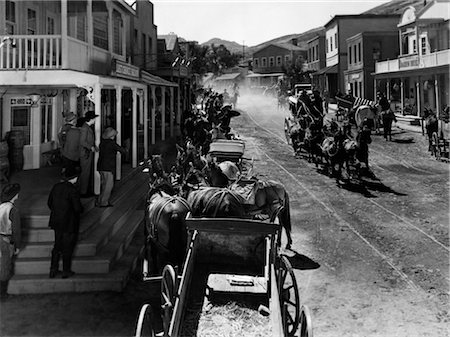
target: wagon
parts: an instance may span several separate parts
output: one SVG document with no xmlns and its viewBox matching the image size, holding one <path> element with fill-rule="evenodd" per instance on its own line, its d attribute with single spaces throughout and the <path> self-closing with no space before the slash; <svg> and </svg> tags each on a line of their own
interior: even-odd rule
<svg viewBox="0 0 450 337">
<path fill-rule="evenodd" d="M 280 253 L 280 243 L 281 229 L 279 224 L 253 220 L 230 218 L 193 218 L 188 215 L 186 220 L 189 234 L 189 246 L 181 275 L 177 276 L 175 270 L 170 266 L 166 266 L 163 271 L 161 289 L 164 336 L 193 336 L 212 335 L 261 336 L 293 336 L 300 327 L 300 337 L 312 336 L 311 316 L 307 306 L 301 306 L 295 274 L 288 259 Z M 136 336 L 141 336 L 146 328 L 151 334 L 153 309 L 147 304 L 142 307 L 138 320 Z M 231 308 L 227 315 L 232 316 L 228 322 L 226 310 Z M 234 329 L 235 334 L 229 332 Z"/>
</svg>

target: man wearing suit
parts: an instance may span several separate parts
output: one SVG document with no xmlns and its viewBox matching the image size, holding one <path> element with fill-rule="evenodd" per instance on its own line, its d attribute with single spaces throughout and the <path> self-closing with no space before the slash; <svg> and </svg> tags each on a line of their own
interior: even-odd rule
<svg viewBox="0 0 450 337">
<path fill-rule="evenodd" d="M 75 273 L 71 270 L 72 256 L 77 240 L 79 229 L 80 219 L 80 215 L 83 211 L 83 207 L 80 201 L 80 196 L 78 190 L 75 186 L 79 175 L 73 174 L 67 175 L 63 181 L 54 185 L 50 193 L 48 200 L 48 206 L 51 211 L 49 225 L 55 232 L 55 240 L 51 258 L 51 264 L 49 277 L 54 278 L 59 273 L 58 269 L 60 257 L 62 254 L 63 266 L 62 278 L 68 278 Z"/>
<path fill-rule="evenodd" d="M 84 124 L 80 127 L 80 162 L 81 172 L 79 180 L 79 184 L 81 197 L 89 197 L 94 196 L 92 192 L 88 190 L 91 179 L 93 175 L 93 154 L 99 150 L 95 145 L 95 137 L 94 132 L 91 127 L 95 122 L 95 118 L 99 116 L 97 114 L 96 116 L 94 111 L 89 111 L 84 116 L 85 120 Z"/>
</svg>

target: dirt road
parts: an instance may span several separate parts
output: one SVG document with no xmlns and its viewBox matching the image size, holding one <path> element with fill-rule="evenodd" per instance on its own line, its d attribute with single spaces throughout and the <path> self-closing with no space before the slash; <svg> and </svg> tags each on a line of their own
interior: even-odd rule
<svg viewBox="0 0 450 337">
<path fill-rule="evenodd" d="M 243 114 L 232 121 L 232 126 L 246 141 L 246 155 L 255 157 L 255 172 L 283 183 L 290 195 L 293 226 L 294 249 L 298 254 L 290 253 L 300 287 L 301 301 L 313 310 L 314 336 L 353 336 L 357 337 L 394 336 L 403 337 L 446 336 L 448 331 L 449 280 L 448 191 L 449 165 L 434 161 L 426 151 L 426 139 L 421 135 L 394 129 L 394 139 L 404 141 L 386 142 L 379 136 L 373 136 L 373 142 L 370 146 L 370 163 L 378 180 L 369 180 L 361 187 L 336 185 L 335 181 L 302 158 L 295 158 L 292 150 L 285 142 L 283 128 L 284 113 L 277 110 L 275 100 L 243 96 L 238 103 Z M 133 336 L 139 308 L 159 291 L 140 283 L 137 272 L 123 293 L 102 293 L 13 296 L 1 305 L 1 336 Z M 319 269 L 309 269 L 310 259 L 320 264 Z"/>
</svg>

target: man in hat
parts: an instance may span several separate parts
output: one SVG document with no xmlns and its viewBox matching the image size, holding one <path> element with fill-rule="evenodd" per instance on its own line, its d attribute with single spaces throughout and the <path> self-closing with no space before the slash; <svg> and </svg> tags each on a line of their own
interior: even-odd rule
<svg viewBox="0 0 450 337">
<path fill-rule="evenodd" d="M 59 261 L 62 254 L 63 268 L 62 278 L 68 278 L 74 274 L 71 268 L 73 252 L 77 241 L 80 221 L 80 215 L 83 211 L 83 207 L 80 201 L 80 196 L 78 190 L 75 185 L 79 176 L 75 173 L 72 174 L 67 174 L 62 181 L 54 185 L 49 195 L 47 204 L 51 211 L 49 223 L 49 227 L 53 229 L 55 234 L 55 240 L 51 258 L 51 264 L 49 277 L 54 278 L 59 272 Z"/>
<path fill-rule="evenodd" d="M 76 114 L 71 113 L 65 117 L 66 124 L 62 126 L 61 130 L 58 136 L 61 148 L 60 150 L 61 152 L 63 167 L 62 173 L 65 174 L 66 170 L 70 174 L 74 173 L 78 169 L 79 165 L 80 153 L 80 130 L 75 125 L 77 121 Z"/>
<path fill-rule="evenodd" d="M 97 207 L 111 207 L 110 198 L 113 186 L 114 186 L 114 176 L 116 169 L 116 153 L 119 152 L 125 155 L 126 150 L 117 144 L 115 140 L 117 133 L 117 131 L 111 127 L 107 127 L 103 133 L 99 148 L 99 157 L 97 165 L 97 170 L 99 171 L 101 179 L 101 191 L 97 203 Z"/>
<path fill-rule="evenodd" d="M 88 190 L 91 179 L 93 175 L 93 154 L 99 150 L 95 145 L 95 135 L 93 130 L 91 127 L 95 122 L 95 118 L 99 116 L 93 111 L 89 111 L 84 116 L 85 120 L 84 124 L 80 127 L 80 161 L 81 173 L 79 179 L 79 184 L 81 197 L 90 197 L 95 195 Z"/>
<path fill-rule="evenodd" d="M 1 192 L 0 217 L 0 297 L 3 299 L 7 297 L 7 289 L 9 280 L 12 275 L 13 256 L 18 254 L 21 243 L 21 230 L 20 215 L 15 203 L 19 196 L 20 188 L 20 184 L 14 183 L 16 184 L 8 184 L 4 186 Z"/>
</svg>

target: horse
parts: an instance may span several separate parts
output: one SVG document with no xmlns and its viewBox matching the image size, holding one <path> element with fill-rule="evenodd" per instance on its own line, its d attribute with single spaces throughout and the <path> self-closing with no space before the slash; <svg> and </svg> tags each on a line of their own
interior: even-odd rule
<svg viewBox="0 0 450 337">
<path fill-rule="evenodd" d="M 171 264 L 181 269 L 184 261 L 187 247 L 187 231 L 185 223 L 186 216 L 191 209 L 187 201 L 183 198 L 175 194 L 174 190 L 168 181 L 161 177 L 157 177 L 151 185 L 147 194 L 144 221 L 144 232 L 146 239 L 144 252 L 145 252 L 143 269 L 144 277 L 153 274 L 160 274 L 163 268 L 167 264 Z"/>
<path fill-rule="evenodd" d="M 356 155 L 358 148 L 358 144 L 355 140 L 347 138 L 343 142 L 343 147 L 345 155 L 344 164 L 345 162 L 345 168 L 348 176 L 348 180 L 355 178 L 359 180 L 360 178 L 360 163 Z"/>
<path fill-rule="evenodd" d="M 208 166 L 208 175 L 211 186 L 226 187 L 240 195 L 244 206 L 246 215 L 258 218 L 265 217 L 262 215 L 267 215 L 272 221 L 277 217 L 280 223 L 285 230 L 288 243 L 285 248 L 289 249 L 292 245 L 289 195 L 282 184 L 273 180 L 263 180 L 252 177 L 249 179 L 243 179 L 239 178 L 240 172 L 236 164 L 230 161 L 225 161 L 219 164 L 211 161 Z"/>
<path fill-rule="evenodd" d="M 186 177 L 183 189 L 187 197 L 187 201 L 191 208 L 192 216 L 215 217 L 227 217 L 244 218 L 246 214 L 240 196 L 227 188 L 215 187 L 210 187 L 202 173 L 193 167 L 192 166 Z"/>
<path fill-rule="evenodd" d="M 318 163 L 322 160 L 322 151 L 319 145 L 322 143 L 324 135 L 321 127 L 319 123 L 314 122 L 307 128 L 305 132 L 304 143 L 304 147 L 308 154 L 308 162 L 314 162 L 317 167 Z"/>
<path fill-rule="evenodd" d="M 345 151 L 343 147 L 343 143 L 344 139 L 342 131 L 338 131 L 334 136 L 329 136 L 325 138 L 320 146 L 322 151 L 323 156 L 326 162 L 326 166 L 330 175 L 335 177 L 337 183 L 341 177 L 341 173 L 343 164 L 345 159 Z"/>
<path fill-rule="evenodd" d="M 438 120 L 436 116 L 431 110 L 425 109 L 425 128 L 429 144 L 429 151 L 433 151 L 433 133 L 434 133 L 438 134 L 439 128 L 439 124 Z"/>
</svg>

